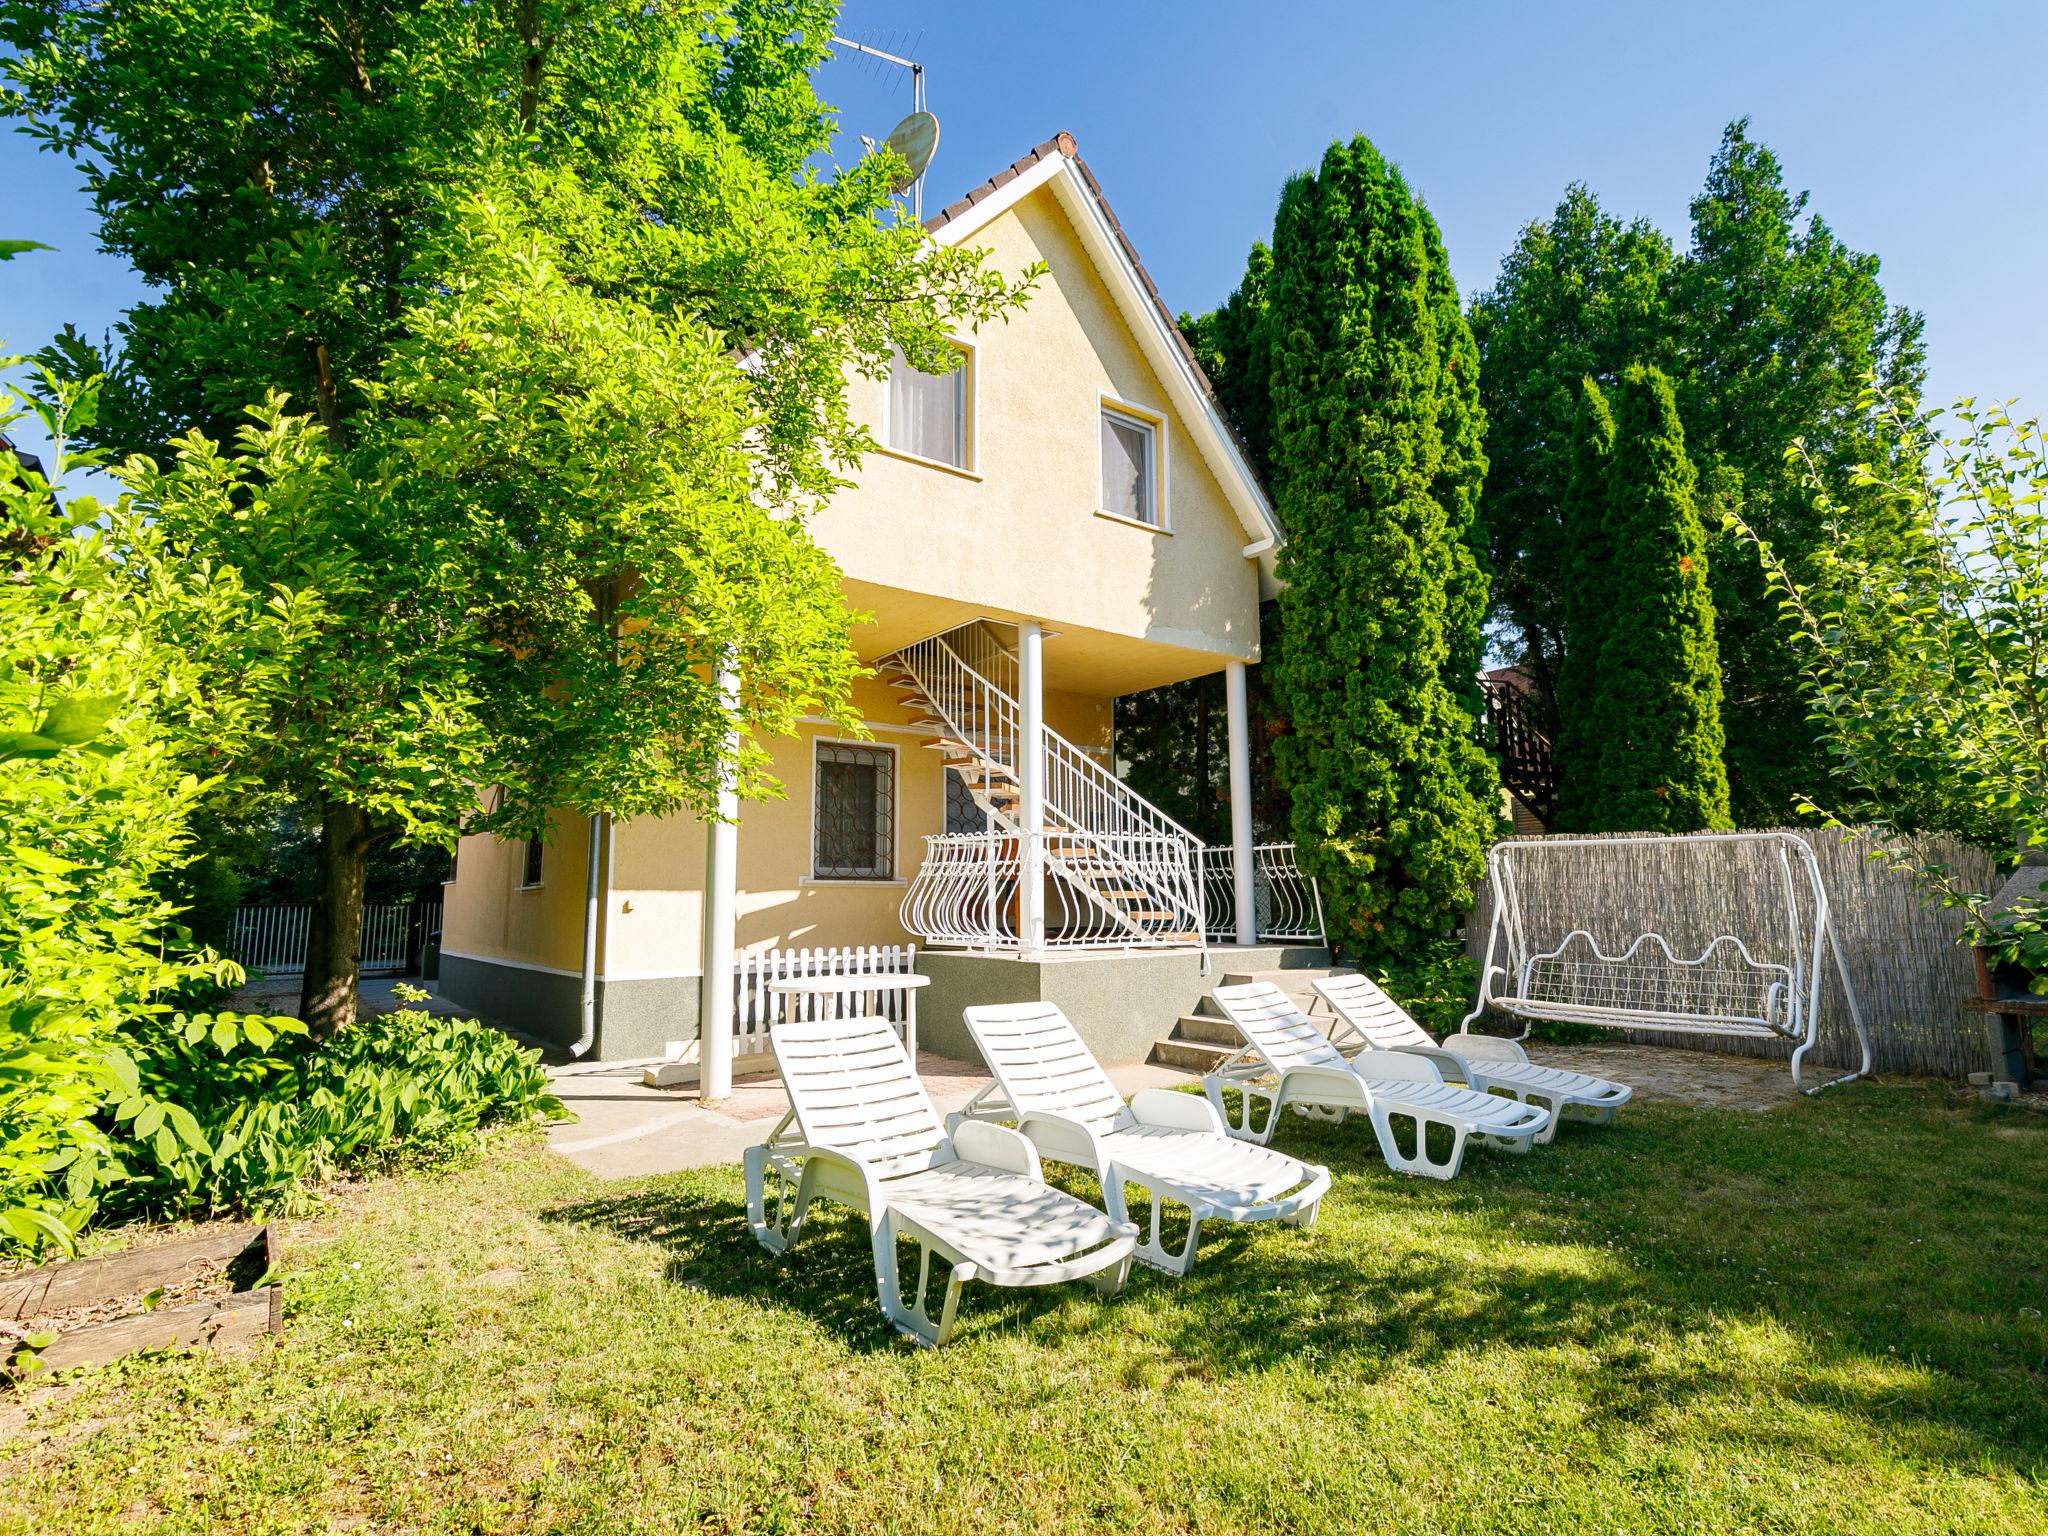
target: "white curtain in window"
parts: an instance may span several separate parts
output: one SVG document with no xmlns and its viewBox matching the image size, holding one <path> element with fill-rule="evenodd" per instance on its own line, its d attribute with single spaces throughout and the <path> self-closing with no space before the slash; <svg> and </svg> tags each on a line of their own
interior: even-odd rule
<svg viewBox="0 0 2048 1536">
<path fill-rule="evenodd" d="M 1151 426 L 1105 410 L 1101 422 L 1102 510 L 1147 523 L 1154 522 L 1152 482 L 1152 454 L 1153 432 Z"/>
<path fill-rule="evenodd" d="M 964 430 L 966 362 L 949 374 L 931 375 L 910 367 L 899 350 L 895 354 L 889 382 L 888 445 L 893 449 L 964 468 Z"/>
</svg>

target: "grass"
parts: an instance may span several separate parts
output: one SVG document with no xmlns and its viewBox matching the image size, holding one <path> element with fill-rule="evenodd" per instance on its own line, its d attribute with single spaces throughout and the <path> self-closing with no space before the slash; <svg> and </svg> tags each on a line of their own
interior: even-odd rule
<svg viewBox="0 0 2048 1536">
<path fill-rule="evenodd" d="M 934 1354 L 894 1342 L 879 1320 L 863 1231 L 835 1212 L 778 1262 L 747 1237 L 736 1169 L 605 1185 L 518 1139 L 457 1175 L 373 1182 L 289 1231 L 289 1332 L 250 1358 L 153 1359 L 54 1390 L 0 1438 L 0 1531 L 729 1531 L 2019 1532 L 2048 1530 L 2047 1120 L 1914 1084 L 1861 1086 L 1764 1115 L 1636 1106 L 1610 1131 L 1573 1130 L 1526 1160 L 1476 1152 L 1452 1186 L 1392 1178 L 1370 1157 L 1364 1129 L 1289 1125 L 1280 1144 L 1331 1165 L 1338 1178 L 1316 1229 L 1220 1229 L 1187 1282 L 1140 1271 L 1117 1300 L 1074 1286 L 1021 1295 L 970 1287 L 957 1342 Z"/>
</svg>

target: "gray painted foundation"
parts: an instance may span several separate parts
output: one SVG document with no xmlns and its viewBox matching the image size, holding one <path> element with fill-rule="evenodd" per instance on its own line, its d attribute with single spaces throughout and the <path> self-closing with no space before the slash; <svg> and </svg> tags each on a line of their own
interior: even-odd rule
<svg viewBox="0 0 2048 1536">
<path fill-rule="evenodd" d="M 1225 973 L 1301 968 L 1330 964 L 1328 950 L 1310 945 L 1214 946 L 1205 973 L 1202 953 L 1194 950 L 1058 953 L 1033 958 L 927 950 L 918 955 L 918 970 L 932 979 L 918 998 L 920 1047 L 957 1061 L 979 1062 L 979 1054 L 965 1026 L 964 1008 L 981 1004 L 1046 1001 L 1058 1004 L 1105 1066 L 1144 1061 L 1154 1042 L 1169 1035 L 1180 1015 L 1190 1013 Z M 454 1005 L 564 1050 L 579 1034 L 579 978 L 444 954 L 437 993 Z M 599 980 L 596 1039 L 585 1061 L 618 1061 L 659 1057 L 669 1041 L 696 1039 L 700 1012 L 700 979 Z"/>
<path fill-rule="evenodd" d="M 977 1062 L 980 1056 L 965 1026 L 964 1009 L 973 1005 L 1035 1001 L 1057 1003 L 1104 1066 L 1145 1061 L 1154 1042 L 1170 1034 L 1178 1017 L 1191 1011 L 1225 973 L 1329 965 L 1329 951 L 1319 946 L 1212 947 L 1205 974 L 1202 953 L 1192 950 L 1059 954 L 1030 958 L 934 951 L 920 953 L 917 968 L 933 980 L 918 998 L 920 1047 L 955 1060 Z"/>
<path fill-rule="evenodd" d="M 580 977 L 444 954 L 436 994 L 456 1006 L 564 1051 L 580 1035 Z M 661 1056 L 668 1041 L 694 1039 L 699 1031 L 700 983 L 697 977 L 597 981 L 596 1037 L 584 1060 L 630 1060 Z"/>
</svg>

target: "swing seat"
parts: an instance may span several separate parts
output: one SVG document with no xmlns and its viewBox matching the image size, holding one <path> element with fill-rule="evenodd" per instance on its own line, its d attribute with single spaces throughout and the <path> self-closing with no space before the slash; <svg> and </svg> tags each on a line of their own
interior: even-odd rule
<svg viewBox="0 0 2048 1536">
<path fill-rule="evenodd" d="M 1525 1022 L 1554 1021 L 1657 1033 L 1782 1041 L 1793 1045 L 1789 1064 L 1795 1085 L 1809 1093 L 1868 1074 L 1872 1051 L 1811 847 L 1789 831 L 1619 837 L 1510 839 L 1496 844 L 1487 857 L 1493 910 L 1477 999 L 1460 1027 L 1465 1034 L 1490 1010 Z M 1646 923 L 1625 943 L 1610 951 L 1585 927 L 1559 919 L 1558 906 L 1579 917 L 1570 882 L 1557 875 L 1563 860 L 1604 861 L 1610 866 L 1599 873 L 1615 890 L 1689 893 L 1699 913 L 1676 904 L 1664 923 Z M 1817 1042 L 1822 967 L 1831 959 L 1860 1048 L 1861 1064 L 1855 1071 L 1810 1087 L 1801 1081 L 1803 1059 Z M 1704 927 L 1716 899 L 1738 929 L 1676 948 L 1667 933 Z M 1539 938 L 1523 903 L 1526 879 L 1548 915 L 1548 934 Z M 1672 877 L 1645 875 L 1642 857 L 1622 852 L 1654 849 Z M 1712 853 L 1704 882 L 1697 862 L 1676 879 L 1685 856 Z"/>
</svg>

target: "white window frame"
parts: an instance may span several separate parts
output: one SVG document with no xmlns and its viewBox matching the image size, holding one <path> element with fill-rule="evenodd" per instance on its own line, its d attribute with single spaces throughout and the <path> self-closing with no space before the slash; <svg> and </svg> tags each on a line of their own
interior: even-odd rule
<svg viewBox="0 0 2048 1536">
<path fill-rule="evenodd" d="M 1162 411 L 1130 402 L 1104 390 L 1098 390 L 1094 441 L 1097 452 L 1096 497 L 1096 515 L 1109 521 L 1157 534 L 1170 535 L 1173 531 L 1168 467 L 1170 462 L 1167 419 Z M 1155 523 L 1140 520 L 1100 507 L 1104 467 L 1102 451 L 1103 420 L 1104 415 L 1114 415 L 1150 430 L 1152 443 L 1151 463 L 1153 496 L 1158 519 Z"/>
<path fill-rule="evenodd" d="M 902 874 L 902 748 L 894 743 L 830 736 L 811 737 L 809 789 L 806 830 L 807 870 L 799 879 L 799 885 L 832 888 L 859 887 L 899 887 L 908 884 Z M 819 783 L 819 748 L 836 745 L 878 750 L 890 755 L 890 818 L 889 875 L 832 876 L 819 874 L 816 842 Z"/>
<path fill-rule="evenodd" d="M 959 465 L 896 447 L 891 442 L 891 378 L 886 376 L 881 382 L 879 450 L 888 456 L 976 480 L 982 479 L 978 466 L 978 349 L 972 341 L 949 336 L 948 343 L 961 353 L 963 360 L 958 371 L 961 377 L 961 443 L 963 463 Z"/>
</svg>

